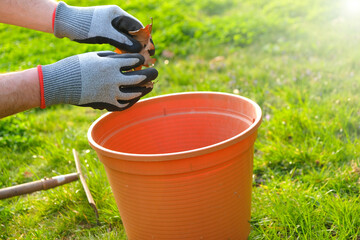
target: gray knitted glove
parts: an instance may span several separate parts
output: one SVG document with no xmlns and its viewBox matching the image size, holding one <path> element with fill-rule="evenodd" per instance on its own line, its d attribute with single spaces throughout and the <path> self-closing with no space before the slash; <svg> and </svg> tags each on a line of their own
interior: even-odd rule
<svg viewBox="0 0 360 240">
<path fill-rule="evenodd" d="M 139 85 L 152 81 L 157 77 L 158 73 L 156 69 L 151 68 L 135 71 L 127 71 L 144 64 L 144 57 L 139 54 L 118 54 L 108 51 L 103 52 L 92 52 L 69 57 L 52 64 L 38 67 L 41 90 L 41 107 L 62 103 L 84 106 L 88 106 L 97 109 L 106 109 L 109 111 L 118 111 L 128 108 L 137 102 L 142 97 L 153 89 Z"/>
<path fill-rule="evenodd" d="M 143 27 L 140 21 L 117 6 L 115 5 L 91 7 L 75 7 L 69 6 L 63 2 L 60 1 L 55 11 L 55 17 L 53 21 L 54 31 L 54 35 L 59 38 L 67 37 L 75 41 L 83 43 L 95 43 L 100 44 L 107 43 L 127 52 L 139 52 L 142 48 L 141 44 L 128 35 L 128 31 L 134 31 Z"/>
</svg>

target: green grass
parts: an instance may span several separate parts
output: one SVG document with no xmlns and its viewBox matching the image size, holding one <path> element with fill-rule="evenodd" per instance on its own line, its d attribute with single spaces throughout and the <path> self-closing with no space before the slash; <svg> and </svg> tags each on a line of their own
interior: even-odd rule
<svg viewBox="0 0 360 240">
<path fill-rule="evenodd" d="M 360 239 L 360 75 L 359 18 L 346 12 L 341 1 L 301 1 L 291 2 L 283 0 L 264 1 L 207 0 L 203 1 L 143 1 L 136 0 L 115 2 L 136 16 L 145 24 L 154 17 L 154 41 L 157 48 L 157 68 L 159 72 L 158 80 L 152 93 L 147 97 L 176 92 L 191 91 L 211 91 L 234 92 L 254 100 L 261 106 L 264 116 L 255 147 L 252 213 L 250 239 Z M 76 182 L 47 191 L 0 201 L 0 238 L 7 239 L 127 239 L 104 170 L 95 153 L 87 143 L 86 132 L 91 123 L 105 112 L 71 106 L 54 106 L 45 110 L 35 109 L 0 120 L 0 188 L 75 171 L 71 150 L 78 149 L 87 181 L 99 209 L 100 225 L 96 224 L 94 213 L 88 204 L 80 183 Z M 62 58 L 87 51 L 114 49 L 105 45 L 98 46 L 75 43 L 65 39 L 57 39 L 51 35 L 0 24 L 0 72 L 14 71 L 33 67 L 39 64 L 49 64 Z M 72 1 L 68 4 L 86 5 L 115 4 L 110 1 Z M 175 57 L 167 59 L 160 54 L 164 50 L 175 52 Z M 210 61 L 217 56 L 223 56 L 223 60 L 215 63 Z"/>
</svg>

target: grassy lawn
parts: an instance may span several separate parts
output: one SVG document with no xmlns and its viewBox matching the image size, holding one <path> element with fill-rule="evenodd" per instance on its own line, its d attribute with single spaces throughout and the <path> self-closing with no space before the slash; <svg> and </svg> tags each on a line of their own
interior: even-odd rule
<svg viewBox="0 0 360 240">
<path fill-rule="evenodd" d="M 159 75 L 155 88 L 147 97 L 177 92 L 194 91 L 218 91 L 238 94 L 256 101 L 262 109 L 264 116 L 255 147 L 252 212 L 250 239 L 360 239 L 360 20 L 354 6 L 347 8 L 346 1 L 325 1 L 245 0 L 241 1 L 231 0 L 118 1 L 102 0 L 82 1 L 68 0 L 67 4 L 80 5 L 91 5 L 118 4 L 146 24 L 154 17 L 153 37 L 157 50 L 156 56 Z M 96 224 L 95 215 L 89 206 L 80 181 L 42 192 L 0 201 L 0 239 L 126 239 L 124 229 L 102 165 L 88 144 L 86 134 L 91 123 L 105 112 L 91 109 L 71 106 L 54 106 L 43 110 L 35 109 L 0 120 L 0 188 L 37 180 L 47 177 L 76 172 L 71 148 L 78 150 L 87 181 L 99 210 L 100 223 Z M 112 46 L 79 44 L 66 39 L 57 39 L 51 35 L 17 27 L 0 24 L 0 72 L 16 71 L 54 62 L 66 57 L 88 51 L 113 50 Z M 170 57 L 165 50 L 175 54 Z"/>
</svg>

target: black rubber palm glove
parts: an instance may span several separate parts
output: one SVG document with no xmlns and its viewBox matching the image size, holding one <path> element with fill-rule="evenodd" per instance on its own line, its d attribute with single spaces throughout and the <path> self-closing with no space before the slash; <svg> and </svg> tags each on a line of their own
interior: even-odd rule
<svg viewBox="0 0 360 240">
<path fill-rule="evenodd" d="M 120 111 L 129 108 L 134 104 L 143 96 L 150 92 L 153 89 L 142 85 L 153 80 L 157 77 L 158 73 L 156 69 L 151 68 L 135 71 L 127 71 L 143 64 L 145 60 L 143 56 L 137 53 L 118 54 L 108 51 L 104 52 L 94 52 L 86 53 L 69 57 L 52 64 L 38 67 L 40 80 L 42 86 L 41 107 L 63 103 L 91 107 L 97 109 L 105 109 L 109 111 Z"/>
<path fill-rule="evenodd" d="M 115 5 L 88 7 L 75 7 L 69 6 L 63 2 L 60 1 L 55 11 L 54 26 L 54 35 L 59 38 L 67 37 L 72 40 L 82 43 L 87 43 L 100 44 L 107 43 L 127 52 L 135 53 L 140 52 L 143 47 L 140 43 L 132 38 L 128 33 L 129 31 L 133 31 L 143 28 L 142 23 L 134 17 Z"/>
</svg>

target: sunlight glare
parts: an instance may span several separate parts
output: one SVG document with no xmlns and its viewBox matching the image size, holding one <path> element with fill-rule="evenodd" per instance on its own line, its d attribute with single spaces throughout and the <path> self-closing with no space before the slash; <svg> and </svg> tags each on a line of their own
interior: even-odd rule
<svg viewBox="0 0 360 240">
<path fill-rule="evenodd" d="M 348 13 L 352 15 L 359 14 L 360 12 L 360 0 L 347 0 L 346 3 L 346 9 Z"/>
</svg>

